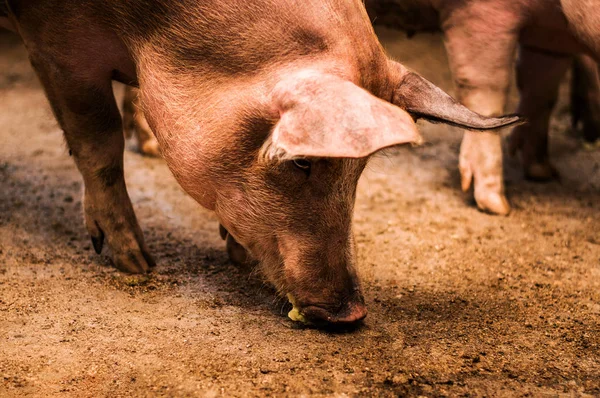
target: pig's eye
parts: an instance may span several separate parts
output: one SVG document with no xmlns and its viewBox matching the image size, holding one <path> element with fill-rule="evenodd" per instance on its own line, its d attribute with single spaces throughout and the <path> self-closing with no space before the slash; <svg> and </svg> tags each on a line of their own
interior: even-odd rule
<svg viewBox="0 0 600 398">
<path fill-rule="evenodd" d="M 307 174 L 307 176 L 310 175 L 311 167 L 311 162 L 305 159 L 295 159 L 297 160 L 293 160 L 293 165 Z"/>
</svg>

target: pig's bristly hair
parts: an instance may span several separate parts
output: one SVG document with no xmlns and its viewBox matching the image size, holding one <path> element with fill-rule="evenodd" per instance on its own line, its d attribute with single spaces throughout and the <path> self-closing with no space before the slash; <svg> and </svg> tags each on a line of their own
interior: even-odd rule
<svg viewBox="0 0 600 398">
<path fill-rule="evenodd" d="M 372 30 L 362 0 L 336 0 L 332 1 L 312 0 L 295 1 L 261 0 L 246 1 L 234 0 L 188 0 L 170 1 L 138 0 L 134 2 L 118 2 L 111 11 L 116 17 L 106 21 L 121 32 L 127 32 L 127 41 L 134 43 L 154 42 L 162 51 L 161 55 L 183 71 L 195 71 L 199 68 L 207 68 L 229 76 L 252 74 L 275 62 L 311 56 L 329 51 L 332 43 L 331 37 L 344 35 L 348 24 L 361 27 L 367 31 Z M 91 2 L 90 6 L 107 15 L 103 2 Z"/>
</svg>

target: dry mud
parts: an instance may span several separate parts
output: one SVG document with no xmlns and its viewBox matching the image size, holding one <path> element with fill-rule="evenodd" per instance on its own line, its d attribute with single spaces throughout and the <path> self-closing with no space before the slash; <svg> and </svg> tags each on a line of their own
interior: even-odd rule
<svg viewBox="0 0 600 398">
<path fill-rule="evenodd" d="M 518 159 L 506 159 L 507 192 L 515 210 L 508 218 L 481 214 L 458 188 L 457 157 L 461 133 L 443 126 L 422 124 L 428 142 L 421 147 L 393 149 L 373 160 L 360 183 L 355 220 L 365 294 L 370 313 L 362 327 L 350 333 L 332 333 L 296 327 L 286 317 L 287 306 L 250 271 L 228 263 L 215 216 L 200 207 L 182 192 L 161 160 L 145 158 L 128 150 L 125 156 L 127 185 L 148 243 L 159 265 L 148 278 L 136 279 L 113 271 L 106 255 L 96 256 L 83 226 L 81 204 L 82 184 L 22 46 L 13 35 L 1 34 L 0 47 L 0 396 L 92 396 L 263 396 L 302 395 L 333 396 L 600 396 L 600 153 L 586 151 L 570 131 L 566 84 L 552 126 L 552 155 L 563 181 L 538 185 L 523 180 Z M 409 41 L 393 31 L 380 32 L 391 53 L 450 91 L 451 82 L 439 36 L 422 34 Z"/>
</svg>

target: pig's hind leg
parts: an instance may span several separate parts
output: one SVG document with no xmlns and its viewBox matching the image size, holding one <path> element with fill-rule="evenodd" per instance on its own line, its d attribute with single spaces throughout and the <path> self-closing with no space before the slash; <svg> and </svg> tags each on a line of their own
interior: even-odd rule
<svg viewBox="0 0 600 398">
<path fill-rule="evenodd" d="M 557 101 L 560 83 L 571 63 L 572 56 L 567 54 L 554 54 L 527 47 L 521 47 L 517 67 L 517 82 L 521 97 L 518 109 L 518 113 L 526 119 L 527 123 L 514 128 L 510 138 L 510 151 L 513 155 L 520 149 L 525 177 L 535 181 L 546 181 L 558 177 L 558 173 L 549 161 L 548 148 L 548 141 L 549 123 L 552 111 Z"/>
<path fill-rule="evenodd" d="M 144 115 L 140 102 L 138 89 L 128 86 L 125 91 L 125 95 L 123 101 L 123 124 L 126 137 L 129 138 L 133 135 L 139 152 L 144 155 L 155 157 L 160 157 L 159 145 Z"/>
<path fill-rule="evenodd" d="M 72 53 L 68 59 L 63 59 L 56 52 L 43 52 L 39 51 L 30 52 L 30 59 L 42 82 L 55 114 L 63 130 L 69 148 L 77 166 L 83 177 L 85 187 L 84 196 L 84 212 L 85 222 L 96 252 L 100 253 L 105 239 L 108 246 L 111 250 L 114 264 L 120 270 L 132 273 L 147 272 L 154 264 L 145 243 L 127 192 L 123 172 L 123 161 L 124 141 L 121 118 L 112 90 L 111 81 L 111 71 L 94 70 L 78 64 L 79 60 Z"/>
</svg>

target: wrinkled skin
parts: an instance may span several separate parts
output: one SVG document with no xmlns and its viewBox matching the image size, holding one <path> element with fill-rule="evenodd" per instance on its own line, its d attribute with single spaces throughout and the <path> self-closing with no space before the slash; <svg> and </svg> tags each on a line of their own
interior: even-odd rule
<svg viewBox="0 0 600 398">
<path fill-rule="evenodd" d="M 476 129 L 494 129 L 518 122 L 518 117 L 485 118 L 466 109 L 423 78 L 388 59 L 377 40 L 361 0 L 307 0 L 302 2 L 279 0 L 216 0 L 193 1 L 147 0 L 88 2 L 70 2 L 66 0 L 10 0 L 1 10 L 24 41 L 84 181 L 84 219 L 97 253 L 107 243 L 116 268 L 132 273 L 146 272 L 154 265 L 134 213 L 123 178 L 123 124 L 112 92 L 111 79 L 139 88 L 140 106 L 159 143 L 161 153 L 182 188 L 202 205 L 215 211 L 223 227 L 221 232 L 231 244 L 230 252 L 241 261 L 257 260 L 264 275 L 283 294 L 290 294 L 302 318 L 312 322 L 351 323 L 367 315 L 356 271 L 356 251 L 351 223 L 357 182 L 371 154 L 388 146 L 421 141 L 412 115 Z"/>
<path fill-rule="evenodd" d="M 594 0 L 571 0 L 562 2 L 564 14 L 559 0 L 367 0 L 366 5 L 374 22 L 411 32 L 439 29 L 443 32 L 450 65 L 456 85 L 458 98 L 464 105 L 483 115 L 498 115 L 504 112 L 516 50 L 520 44 L 520 54 L 517 73 L 522 98 L 518 112 L 528 120 L 530 124 L 518 126 L 512 134 L 510 145 L 512 152 L 521 151 L 526 177 L 543 180 L 554 177 L 557 173 L 548 161 L 547 143 L 548 120 L 552 106 L 555 102 L 559 82 L 569 64 L 573 54 L 587 53 L 598 59 L 598 36 L 600 10 Z M 473 180 L 475 199 L 480 209 L 497 214 L 509 214 L 510 208 L 504 192 L 501 140 L 498 135 L 465 133 L 460 153 L 459 164 L 463 190 L 468 190 Z M 596 100 L 592 99 L 587 103 L 593 105 Z M 587 117 L 588 125 L 594 123 Z"/>
</svg>

